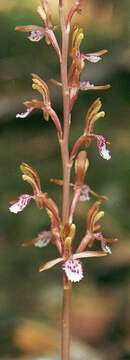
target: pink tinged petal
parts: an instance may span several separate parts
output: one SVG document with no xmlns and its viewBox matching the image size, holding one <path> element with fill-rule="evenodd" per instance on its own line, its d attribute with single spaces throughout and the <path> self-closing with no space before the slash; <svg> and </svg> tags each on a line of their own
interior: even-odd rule
<svg viewBox="0 0 130 360">
<path fill-rule="evenodd" d="M 94 237 L 97 238 L 105 239 L 104 238 L 102 232 L 96 232 L 98 233 L 94 233 Z"/>
<path fill-rule="evenodd" d="M 104 252 L 108 254 L 112 254 L 110 247 L 108 246 L 106 241 L 104 240 L 102 240 L 101 243 L 101 247 Z"/>
<path fill-rule="evenodd" d="M 98 233 L 94 233 L 95 238 L 96 238 L 100 239 L 99 238 L 104 240 L 101 240 L 101 247 L 104 252 L 108 254 L 111 254 L 112 253 L 110 248 L 107 244 L 107 242 L 104 238 L 102 232 L 96 232 Z"/>
<path fill-rule="evenodd" d="M 95 257 L 99 257 L 104 256 L 107 254 L 101 251 L 85 251 L 83 252 L 74 254 L 72 257 L 74 259 L 84 258 Z"/>
<path fill-rule="evenodd" d="M 83 185 L 80 197 L 80 201 L 83 201 L 90 200 L 90 194 L 89 196 L 90 188 L 88 185 Z"/>
<path fill-rule="evenodd" d="M 87 80 L 83 80 L 85 81 L 80 82 L 80 90 L 84 91 L 94 88 L 94 84 L 91 82 Z"/>
<path fill-rule="evenodd" d="M 33 197 L 34 196 L 31 196 L 27 194 L 22 194 L 24 195 L 19 196 L 18 200 L 17 200 L 11 205 L 9 209 L 11 213 L 12 212 L 16 214 L 19 212 L 23 211 L 23 210 L 28 204 Z"/>
<path fill-rule="evenodd" d="M 28 107 L 26 111 L 21 113 L 16 114 L 16 118 L 25 118 L 30 114 L 33 109 L 33 107 Z"/>
<path fill-rule="evenodd" d="M 67 279 L 71 281 L 72 282 L 79 282 L 83 277 L 83 271 L 82 262 L 81 264 L 80 260 L 74 260 L 68 259 L 70 260 L 65 261 L 62 266 L 62 270 L 65 272 Z"/>
<path fill-rule="evenodd" d="M 48 244 L 51 240 L 51 232 L 49 231 L 42 231 L 44 232 L 40 232 L 37 237 L 38 240 L 33 242 L 36 248 L 37 247 L 41 248 L 47 246 Z"/>
<path fill-rule="evenodd" d="M 82 54 L 81 57 L 83 60 L 87 59 L 89 61 L 93 63 L 97 63 L 99 61 L 103 59 L 101 57 L 96 55 Z"/>
<path fill-rule="evenodd" d="M 45 35 L 45 33 L 44 29 L 40 29 L 42 30 L 36 30 L 30 31 L 28 38 L 30 41 L 37 42 L 41 40 Z"/>
<path fill-rule="evenodd" d="M 49 261 L 43 265 L 39 268 L 39 272 L 41 272 L 45 270 L 47 270 L 51 268 L 57 264 L 63 261 L 63 260 L 62 256 L 61 258 L 54 259 L 50 261 Z"/>
<path fill-rule="evenodd" d="M 106 147 L 106 140 L 103 136 L 97 135 L 97 144 L 99 151 L 100 154 L 103 159 L 108 160 L 111 158 L 110 153 L 109 155 L 109 151 Z"/>
</svg>

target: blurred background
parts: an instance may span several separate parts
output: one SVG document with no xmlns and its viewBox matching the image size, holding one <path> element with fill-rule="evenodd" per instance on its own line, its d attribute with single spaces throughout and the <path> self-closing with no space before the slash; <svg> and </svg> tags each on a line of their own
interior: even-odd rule
<svg viewBox="0 0 130 360">
<path fill-rule="evenodd" d="M 31 192 L 30 186 L 22 181 L 19 167 L 22 161 L 27 162 L 39 172 L 43 191 L 47 191 L 60 207 L 61 198 L 61 189 L 48 181 L 52 178 L 62 178 L 60 154 L 55 129 L 51 121 L 45 122 L 40 111 L 35 111 L 26 119 L 16 119 L 16 113 L 24 111 L 23 101 L 37 97 L 31 87 L 31 73 L 37 73 L 47 82 L 51 91 L 52 103 L 55 110 L 62 118 L 61 90 L 48 82 L 49 77 L 59 80 L 59 66 L 57 58 L 52 48 L 47 46 L 43 40 L 37 43 L 30 42 L 27 38 L 27 34 L 13 31 L 16 25 L 36 24 L 41 26 L 41 21 L 35 10 L 40 1 L 36 0 L 1 0 L 0 5 L 0 153 L 0 264 L 0 358 L 5 359 L 42 359 L 59 353 L 60 341 L 60 316 L 62 297 L 62 278 L 60 267 L 56 267 L 51 271 L 39 274 L 38 269 L 41 264 L 57 255 L 56 249 L 49 245 L 45 248 L 41 249 L 32 246 L 22 249 L 21 244 L 34 238 L 40 230 L 49 230 L 49 222 L 45 211 L 38 210 L 33 202 L 22 212 L 16 215 L 9 213 L 8 208 L 10 201 L 16 199 L 18 195 Z M 120 241 L 112 246 L 112 255 L 104 259 L 90 260 L 84 262 L 84 268 L 85 276 L 82 282 L 73 286 L 72 319 L 72 355 L 74 359 L 93 360 L 123 360 L 130 359 L 130 320 L 128 316 L 128 291 L 130 247 L 130 124 L 129 116 L 130 80 L 130 53 L 129 42 L 130 38 L 128 21 L 130 6 L 127 0 L 84 0 L 82 16 L 75 16 L 74 21 L 83 25 L 85 35 L 81 50 L 87 53 L 104 49 L 108 49 L 108 54 L 104 55 L 101 62 L 94 64 L 87 64 L 82 74 L 82 80 L 88 79 L 98 85 L 110 83 L 112 87 L 107 91 L 93 91 L 81 92 L 72 112 L 72 123 L 70 143 L 70 149 L 78 136 L 82 134 L 86 112 L 94 100 L 100 95 L 103 105 L 102 109 L 106 112 L 106 117 L 97 122 L 95 129 L 97 133 L 106 136 L 111 142 L 110 149 L 112 157 L 108 162 L 99 157 L 95 142 L 88 151 L 90 166 L 87 173 L 86 182 L 94 191 L 109 197 L 109 201 L 102 203 L 102 210 L 106 211 L 102 224 L 103 233 L 107 237 L 117 237 Z M 89 201 L 81 204 L 76 211 L 75 220 L 77 227 L 77 240 L 83 236 L 85 231 L 85 214 L 94 198 Z M 57 0 L 49 1 L 54 23 L 58 24 L 57 11 Z M 61 44 L 61 37 L 57 30 L 57 38 Z M 68 9 L 73 1 L 68 0 Z"/>
</svg>

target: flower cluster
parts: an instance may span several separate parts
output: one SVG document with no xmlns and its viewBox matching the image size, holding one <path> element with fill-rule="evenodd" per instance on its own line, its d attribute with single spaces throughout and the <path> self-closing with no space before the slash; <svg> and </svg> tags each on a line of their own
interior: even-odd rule
<svg viewBox="0 0 130 360">
<path fill-rule="evenodd" d="M 53 26 L 50 12 L 47 0 L 41 0 L 41 5 L 38 6 L 37 11 L 43 23 L 43 26 L 32 25 L 18 26 L 14 29 L 29 33 L 28 39 L 35 42 L 39 41 L 45 38 L 47 45 L 52 45 L 59 59 L 61 72 L 61 82 L 54 79 L 49 79 L 52 83 L 62 88 L 64 113 L 63 120 L 63 125 L 52 106 L 50 92 L 48 86 L 40 76 L 36 74 L 32 74 L 32 88 L 37 91 L 42 96 L 42 100 L 34 99 L 23 103 L 26 107 L 26 111 L 16 115 L 17 118 L 25 118 L 35 109 L 41 109 L 46 122 L 51 118 L 56 128 L 62 157 L 63 171 L 63 180 L 51 179 L 51 182 L 55 183 L 63 187 L 63 200 L 65 199 L 66 210 L 62 212 L 62 220 L 59 214 L 59 210 L 54 200 L 48 197 L 48 193 L 42 191 L 38 173 L 29 165 L 25 163 L 21 163 L 22 178 L 32 186 L 33 194 L 23 194 L 18 196 L 17 200 L 11 202 L 10 211 L 16 214 L 22 211 L 33 200 L 39 209 L 46 209 L 50 222 L 50 229 L 41 232 L 32 240 L 22 245 L 25 247 L 33 243 L 37 247 L 42 248 L 50 242 L 55 245 L 59 253 L 59 257 L 48 262 L 41 266 L 39 270 L 41 272 L 61 263 L 61 267 L 67 280 L 73 282 L 79 282 L 83 277 L 84 272 L 81 260 L 83 258 L 104 256 L 111 253 L 108 243 L 115 242 L 117 239 L 106 238 L 100 230 L 98 222 L 105 213 L 99 210 L 102 199 L 107 201 L 107 197 L 100 195 L 93 191 L 89 185 L 85 183 L 85 178 L 89 165 L 88 155 L 86 151 L 79 148 L 84 145 L 87 149 L 91 144 L 92 140 L 96 140 L 99 153 L 103 159 L 109 160 L 111 157 L 107 148 L 108 140 L 102 135 L 95 134 L 94 127 L 95 121 L 105 116 L 105 111 L 100 111 L 102 104 L 100 98 L 97 98 L 90 107 L 86 114 L 85 127 L 82 134 L 74 144 L 70 154 L 68 146 L 71 112 L 80 91 L 93 90 L 104 90 L 109 89 L 110 85 L 97 86 L 87 79 L 80 81 L 81 74 L 87 62 L 95 64 L 101 60 L 101 56 L 107 53 L 105 49 L 97 52 L 89 53 L 82 53 L 80 49 L 81 44 L 84 37 L 83 30 L 79 25 L 75 24 L 72 29 L 70 50 L 68 50 L 70 27 L 72 18 L 76 12 L 80 14 L 81 10 L 82 0 L 75 0 L 65 20 L 63 13 L 63 0 L 59 0 L 60 23 L 63 37 L 63 45 L 61 50 L 55 35 L 55 32 L 60 26 Z M 89 200 L 91 194 L 98 198 L 89 209 L 86 218 L 86 229 L 84 237 L 79 242 L 76 250 L 73 254 L 73 244 L 76 234 L 76 226 L 74 223 L 74 215 L 80 200 L 83 201 Z M 95 239 L 101 242 L 101 251 L 87 250 L 86 247 L 91 248 L 94 244 Z M 70 171 L 74 163 L 75 178 L 74 183 L 70 183 Z M 67 68 L 67 57 L 69 53 L 71 60 L 70 67 Z M 73 191 L 71 202 L 69 200 L 69 186 Z M 67 173 L 67 186 L 65 190 L 66 175 Z M 64 196 L 67 194 L 67 202 Z M 63 213 L 68 214 L 64 217 Z"/>
</svg>

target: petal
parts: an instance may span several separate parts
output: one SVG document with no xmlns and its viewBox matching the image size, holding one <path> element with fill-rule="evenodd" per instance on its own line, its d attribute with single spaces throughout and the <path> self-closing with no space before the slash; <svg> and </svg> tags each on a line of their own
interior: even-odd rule
<svg viewBox="0 0 130 360">
<path fill-rule="evenodd" d="M 105 138 L 103 136 L 97 135 L 97 144 L 99 151 L 100 154 L 103 159 L 108 160 L 111 158 L 110 153 L 109 155 L 109 151 L 106 147 L 106 144 L 107 142 Z"/>
<path fill-rule="evenodd" d="M 19 196 L 18 200 L 14 201 L 12 205 L 11 205 L 9 209 L 11 211 L 9 212 L 17 213 L 23 211 L 23 210 L 28 204 L 33 197 L 34 196 L 31 196 L 27 194 L 22 194 L 24 195 Z"/>
<path fill-rule="evenodd" d="M 89 89 L 94 88 L 94 84 L 91 82 L 87 80 L 83 80 L 85 81 L 80 82 L 80 90 L 85 91 Z"/>
<path fill-rule="evenodd" d="M 90 200 L 90 196 L 89 195 L 90 191 L 90 187 L 87 185 L 83 185 L 80 197 L 80 201 L 83 201 Z"/>
<path fill-rule="evenodd" d="M 106 241 L 104 240 L 102 240 L 101 243 L 101 247 L 102 249 L 105 253 L 112 254 L 112 252 L 109 246 L 108 246 Z"/>
<path fill-rule="evenodd" d="M 94 233 L 95 238 L 99 238 L 104 239 L 102 232 L 96 232 L 98 233 Z"/>
<path fill-rule="evenodd" d="M 30 31 L 28 38 L 29 40 L 33 42 L 37 42 L 41 40 L 45 35 L 45 33 L 44 29 L 40 30 L 36 30 Z"/>
<path fill-rule="evenodd" d="M 84 61 L 85 59 L 93 63 L 97 63 L 99 61 L 103 59 L 99 56 L 91 54 L 81 54 L 81 57 Z"/>
<path fill-rule="evenodd" d="M 61 258 L 54 259 L 50 261 L 49 261 L 43 265 L 39 268 L 39 272 L 41 272 L 45 270 L 47 270 L 51 268 L 57 264 L 63 261 L 63 260 L 62 256 Z"/>
<path fill-rule="evenodd" d="M 33 109 L 33 107 L 28 107 L 25 112 L 20 113 L 16 114 L 16 118 L 25 118 L 30 114 Z"/>
<path fill-rule="evenodd" d="M 65 261 L 62 266 L 62 269 L 65 273 L 67 277 L 67 279 L 71 281 L 72 282 L 79 282 L 83 277 L 83 271 L 82 262 L 81 264 L 80 260 L 74 260 L 68 259 L 70 260 Z"/>
<path fill-rule="evenodd" d="M 47 246 L 48 244 L 51 240 L 51 232 L 49 231 L 43 231 L 39 233 L 36 239 L 33 240 L 34 245 L 37 247 L 41 248 Z"/>
</svg>

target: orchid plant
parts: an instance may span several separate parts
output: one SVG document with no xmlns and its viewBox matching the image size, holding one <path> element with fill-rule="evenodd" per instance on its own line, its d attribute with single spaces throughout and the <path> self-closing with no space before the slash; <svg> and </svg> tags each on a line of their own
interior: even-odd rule
<svg viewBox="0 0 130 360">
<path fill-rule="evenodd" d="M 46 45 L 52 45 L 59 59 L 61 80 L 60 82 L 55 79 L 50 79 L 51 83 L 57 86 L 61 87 L 63 102 L 63 119 L 60 119 L 52 106 L 50 92 L 48 86 L 39 75 L 32 73 L 33 89 L 38 91 L 43 99 L 34 99 L 24 102 L 26 108 L 25 112 L 16 115 L 17 118 L 25 118 L 35 109 L 42 109 L 44 121 L 48 121 L 50 117 L 55 125 L 57 133 L 59 146 L 61 151 L 62 167 L 63 179 L 55 179 L 51 178 L 51 182 L 62 187 L 62 213 L 59 215 L 59 210 L 57 205 L 53 199 L 49 198 L 48 193 L 42 191 L 39 175 L 29 164 L 22 163 L 20 167 L 23 180 L 28 182 L 32 186 L 33 194 L 22 194 L 16 200 L 11 202 L 10 211 L 16 214 L 24 210 L 31 200 L 34 200 L 37 207 L 41 209 L 45 208 L 50 220 L 50 230 L 38 233 L 37 237 L 22 246 L 26 246 L 33 244 L 40 248 L 44 247 L 50 242 L 56 247 L 59 255 L 56 259 L 53 259 L 40 266 L 40 272 L 51 268 L 60 263 L 63 274 L 63 294 L 62 327 L 61 332 L 62 336 L 61 355 L 61 360 L 69 360 L 70 356 L 70 315 L 71 303 L 72 283 L 79 282 L 85 276 L 81 259 L 95 257 L 101 257 L 111 253 L 108 243 L 115 242 L 117 239 L 106 238 L 100 230 L 98 222 L 104 216 L 104 212 L 99 209 L 102 200 L 107 200 L 107 197 L 97 194 L 89 185 L 85 183 L 85 176 L 89 166 L 89 162 L 86 150 L 80 150 L 81 146 L 88 148 L 91 144 L 92 140 L 96 140 L 99 153 L 103 159 L 108 160 L 111 158 L 107 145 L 109 142 L 105 137 L 94 133 L 94 123 L 100 118 L 105 116 L 105 112 L 100 110 L 102 105 L 100 98 L 96 99 L 87 111 L 83 133 L 78 137 L 70 152 L 69 139 L 72 110 L 80 91 L 109 89 L 110 84 L 99 86 L 95 85 L 88 80 L 80 81 L 80 77 L 86 62 L 96 63 L 101 60 L 101 56 L 108 52 L 104 50 L 92 53 L 82 53 L 80 50 L 81 43 L 84 37 L 83 30 L 80 26 L 76 24 L 71 28 L 71 23 L 72 19 L 76 13 L 81 14 L 82 4 L 82 0 L 75 0 L 66 17 L 65 14 L 65 0 L 59 0 L 59 21 L 60 25 L 53 26 L 51 16 L 51 12 L 47 0 L 41 0 L 41 4 L 37 7 L 37 11 L 43 23 L 43 26 L 32 25 L 22 26 L 18 26 L 14 29 L 28 33 L 28 40 L 36 42 L 45 38 Z M 75 253 L 73 253 L 73 244 L 76 234 L 76 226 L 74 222 L 74 217 L 76 209 L 80 201 L 88 201 L 91 195 L 96 197 L 97 199 L 89 209 L 86 218 L 86 227 L 84 237 L 80 239 Z M 92 248 L 95 240 L 101 241 L 101 251 L 88 250 L 87 248 Z M 60 49 L 55 33 L 60 28 L 62 36 L 62 48 Z M 71 184 L 71 170 L 74 165 L 75 173 L 75 182 Z M 70 56 L 72 60 L 68 70 L 68 57 Z M 71 199 L 70 194 L 71 188 L 73 193 Z M 71 33 L 71 40 L 69 43 L 70 37 Z"/>
</svg>

